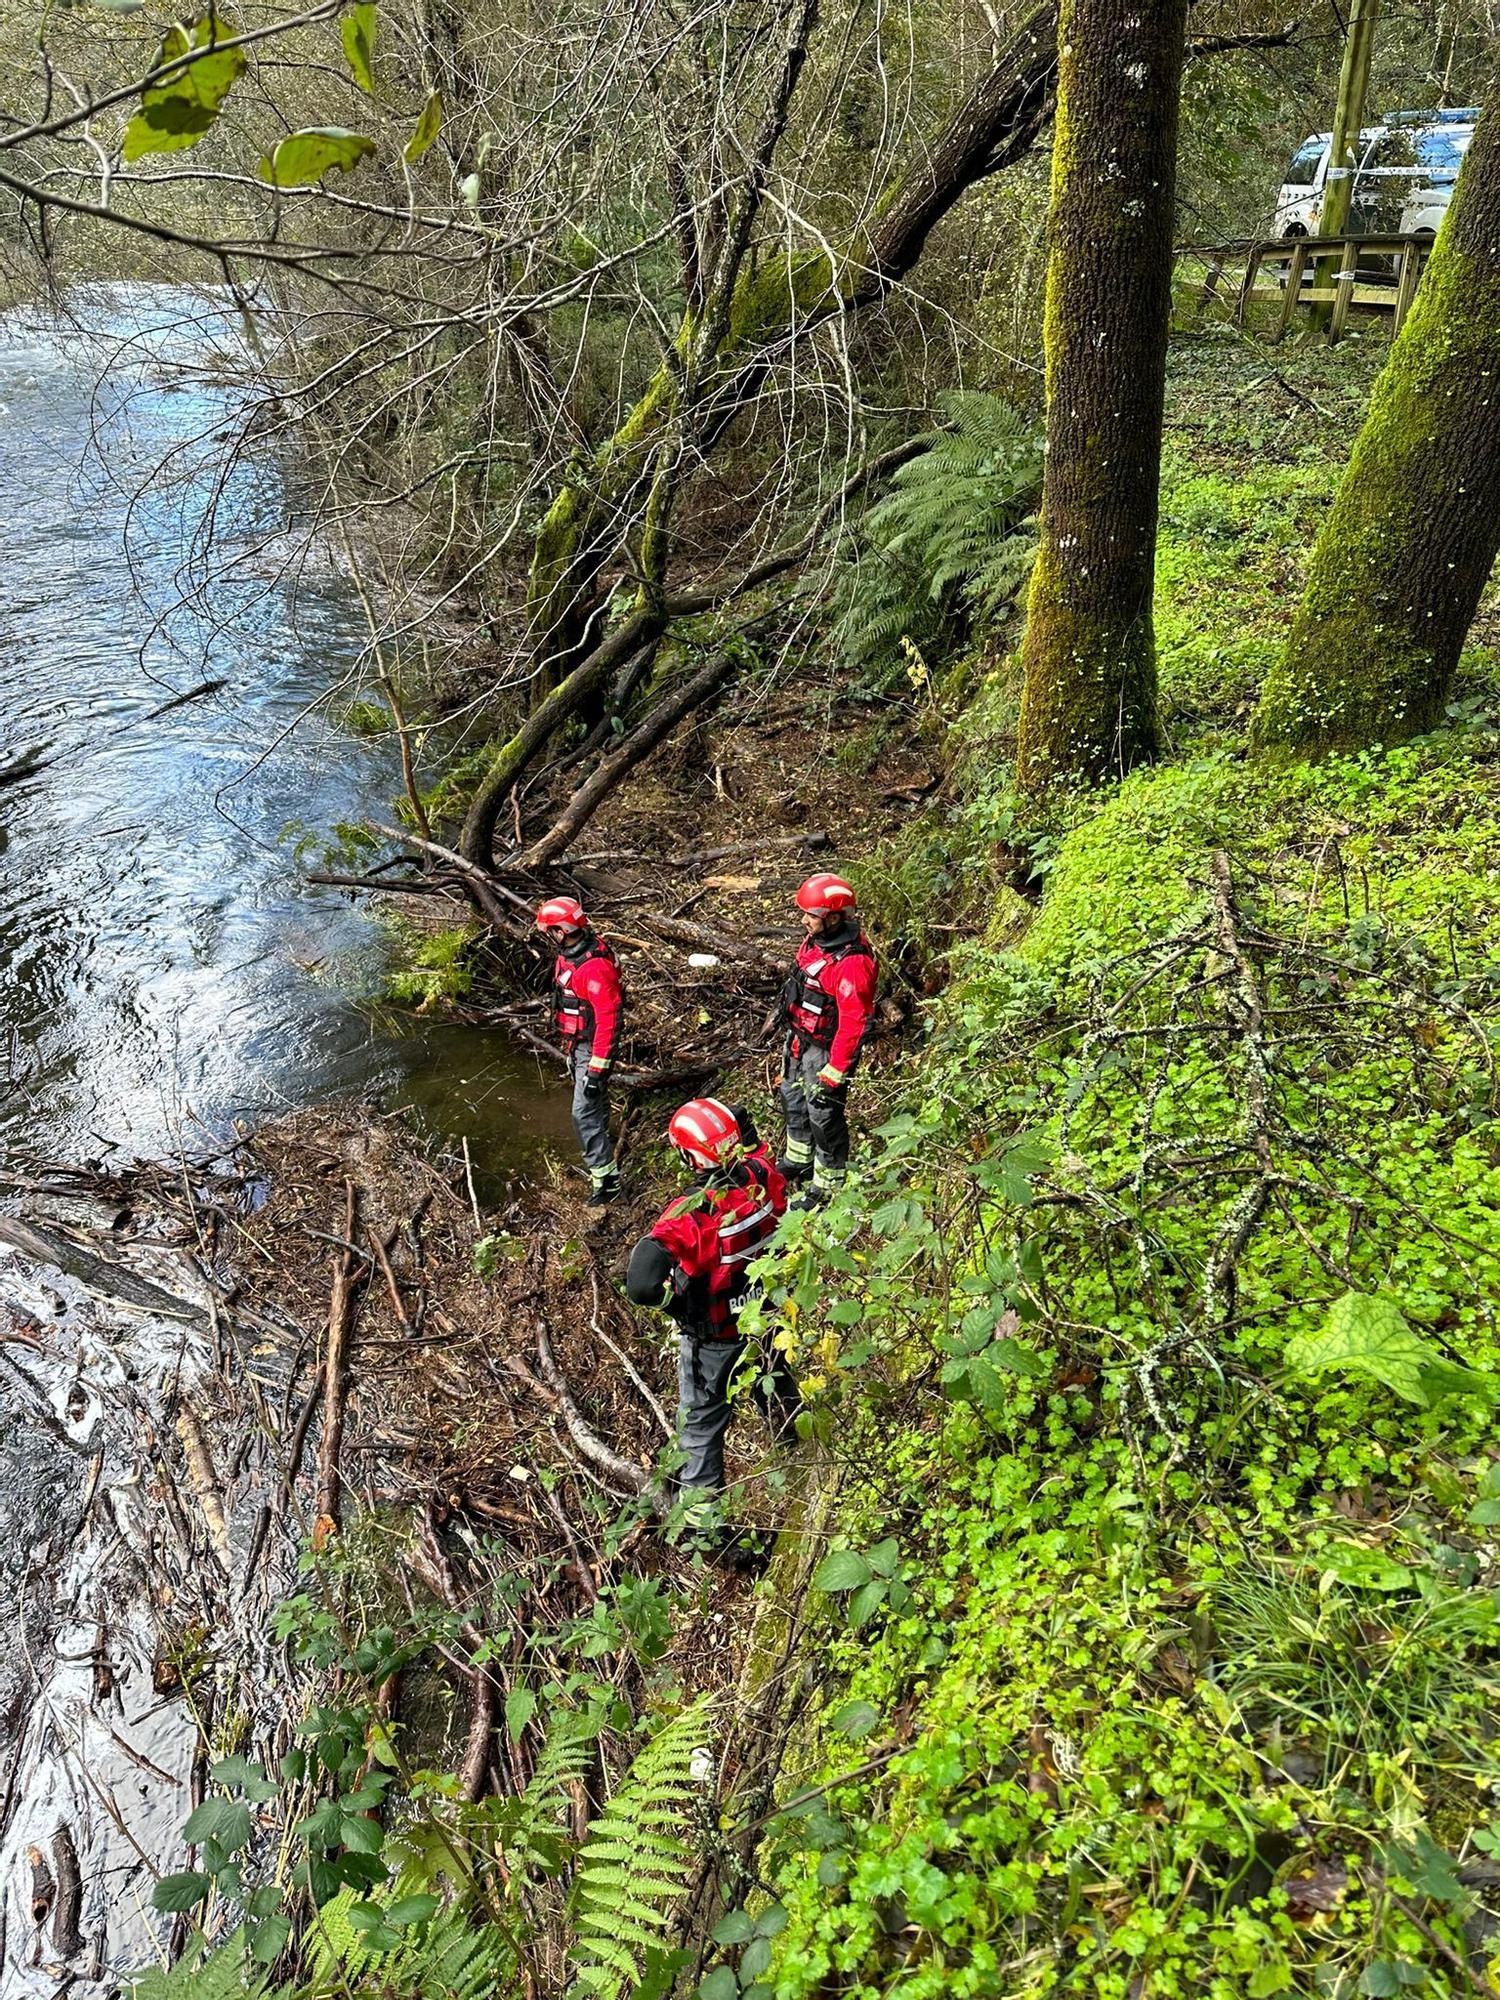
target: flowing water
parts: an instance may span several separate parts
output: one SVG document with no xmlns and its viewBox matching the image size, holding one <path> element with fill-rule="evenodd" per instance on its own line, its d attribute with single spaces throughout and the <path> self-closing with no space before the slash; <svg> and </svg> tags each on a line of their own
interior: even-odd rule
<svg viewBox="0 0 1500 2000">
<path fill-rule="evenodd" d="M 400 777 L 393 749 L 345 734 L 326 698 L 353 676 L 364 630 L 356 597 L 332 565 L 295 539 L 301 472 L 267 445 L 224 473 L 222 443 L 236 432 L 235 329 L 212 298 L 135 287 L 79 300 L 80 326 L 16 312 L 0 324 L 0 1179 L 38 1164 L 213 1156 L 236 1120 L 350 1094 L 409 1105 L 436 1135 L 469 1138 L 478 1170 L 500 1174 L 541 1144 L 568 1143 L 567 1094 L 526 1055 L 486 1032 L 401 1027 L 368 1003 L 387 958 L 387 937 L 360 907 L 299 877 L 296 834 L 390 815 Z M 177 1866 L 192 1741 L 181 1704 L 151 1685 L 159 1505 L 132 1440 L 163 1430 L 208 1363 L 202 1331 L 119 1305 L 50 1260 L 0 1246 L 0 1996 L 109 1993 L 114 1972 L 152 1956 L 151 1868 Z M 71 1954 L 31 1918 L 32 1851 L 47 1864 L 64 1832 L 81 1861 L 81 1942 Z"/>
<path fill-rule="evenodd" d="M 231 1119 L 357 1092 L 412 1103 L 437 1132 L 469 1135 L 480 1163 L 496 1169 L 567 1131 L 566 1106 L 529 1059 L 494 1034 L 448 1030 L 403 1034 L 359 1003 L 379 980 L 386 944 L 378 926 L 340 894 L 302 882 L 293 856 L 297 834 L 391 815 L 401 781 L 394 748 L 345 734 L 324 698 L 352 675 L 364 630 L 357 598 L 324 557 L 288 532 L 302 499 L 272 447 L 222 470 L 241 395 L 223 371 L 236 336 L 217 303 L 177 290 L 137 287 L 83 298 L 84 329 L 24 313 L 0 317 L 0 693 L 0 1148 L 37 1158 L 106 1159 L 203 1154 Z M 164 705 L 207 684 L 209 690 L 161 714 Z"/>
</svg>

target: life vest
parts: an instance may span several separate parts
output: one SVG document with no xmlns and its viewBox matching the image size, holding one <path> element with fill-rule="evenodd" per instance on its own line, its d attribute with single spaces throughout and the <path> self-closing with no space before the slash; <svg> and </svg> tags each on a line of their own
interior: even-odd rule
<svg viewBox="0 0 1500 2000">
<path fill-rule="evenodd" d="M 806 1041 L 823 1046 L 831 1045 L 837 1029 L 838 1011 L 836 997 L 823 988 L 820 977 L 836 964 L 851 956 L 873 959 L 874 954 L 861 931 L 851 938 L 825 946 L 820 938 L 808 940 L 813 950 L 805 960 L 799 951 L 798 962 L 783 988 L 784 1011 L 791 1026 Z"/>
<path fill-rule="evenodd" d="M 590 936 L 588 949 L 576 960 L 566 954 L 559 954 L 554 969 L 554 1024 L 560 1039 L 569 1048 L 582 1037 L 592 1041 L 595 1025 L 594 1007 L 575 987 L 577 975 L 590 962 L 601 959 L 613 966 L 618 964 L 614 951 L 606 941 Z"/>
<path fill-rule="evenodd" d="M 737 1338 L 735 1321 L 752 1290 L 747 1268 L 774 1236 L 779 1219 L 770 1179 L 776 1169 L 750 1155 L 739 1164 L 747 1177 L 743 1183 L 712 1184 L 685 1198 L 667 1214 L 693 1212 L 717 1219 L 716 1259 L 710 1269 L 687 1281 L 680 1291 L 678 1316 L 686 1329 L 702 1338 L 724 1340 Z"/>
</svg>

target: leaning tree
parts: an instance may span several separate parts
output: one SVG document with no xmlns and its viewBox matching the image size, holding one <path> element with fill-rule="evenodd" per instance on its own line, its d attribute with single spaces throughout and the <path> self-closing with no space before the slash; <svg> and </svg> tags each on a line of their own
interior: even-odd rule
<svg viewBox="0 0 1500 2000">
<path fill-rule="evenodd" d="M 1264 688 L 1253 727 L 1260 744 L 1307 751 L 1393 741 L 1425 730 L 1441 719 L 1462 647 L 1500 549 L 1500 111 L 1491 106 L 1481 118 L 1414 304 L 1377 380 L 1364 426 L 1312 556 L 1309 574 L 1287 643 Z"/>
</svg>

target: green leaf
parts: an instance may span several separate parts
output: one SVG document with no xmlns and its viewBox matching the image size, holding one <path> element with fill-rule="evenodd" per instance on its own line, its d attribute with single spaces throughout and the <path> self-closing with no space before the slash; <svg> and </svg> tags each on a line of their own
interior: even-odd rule
<svg viewBox="0 0 1500 2000">
<path fill-rule="evenodd" d="M 1407 1589 L 1414 1583 L 1414 1571 L 1394 1561 L 1378 1550 L 1354 1544 L 1336 1544 L 1323 1552 L 1322 1559 L 1326 1571 L 1347 1585 L 1385 1591 Z"/>
<path fill-rule="evenodd" d="M 714 1942 L 726 1948 L 746 1943 L 754 1934 L 754 1926 L 748 1914 L 741 1908 L 727 1913 L 713 1928 L 711 1934 Z"/>
<path fill-rule="evenodd" d="M 440 1900 L 437 1896 L 426 1893 L 418 1893 L 401 1898 L 391 1904 L 386 1912 L 386 1921 L 394 1927 L 404 1927 L 425 1922 L 438 1909 Z"/>
<path fill-rule="evenodd" d="M 440 93 L 432 92 L 425 103 L 415 128 L 403 151 L 403 157 L 409 163 L 414 163 L 421 158 L 439 136 L 443 123 L 443 108 Z"/>
<path fill-rule="evenodd" d="M 274 186 L 288 188 L 314 185 L 333 167 L 348 173 L 361 159 L 376 152 L 375 142 L 367 136 L 341 128 L 327 127 L 299 131 L 280 140 L 269 157 L 261 159 L 259 177 Z"/>
<path fill-rule="evenodd" d="M 871 1571 L 881 1577 L 888 1578 L 893 1575 L 900 1555 L 899 1542 L 891 1536 L 865 1552 L 865 1559 Z"/>
<path fill-rule="evenodd" d="M 227 1852 L 232 1853 L 247 1843 L 252 1828 L 248 1805 L 225 1798 L 213 1798 L 203 1802 L 190 1815 L 183 1828 L 183 1838 L 190 1844 L 211 1839 L 218 1841 Z"/>
<path fill-rule="evenodd" d="M 292 1928 L 290 1920 L 282 1915 L 272 1915 L 259 1923 L 253 1931 L 251 1942 L 252 1955 L 260 1964 L 271 1965 L 285 1948 L 291 1936 Z"/>
<path fill-rule="evenodd" d="M 535 1694 L 523 1685 L 517 1685 L 508 1695 L 505 1702 L 505 1718 L 507 1734 L 512 1743 L 517 1742 L 535 1713 L 537 1703 Z"/>
<path fill-rule="evenodd" d="M 1391 1962 L 1383 1959 L 1372 1962 L 1359 1979 L 1358 1992 L 1363 1995 L 1373 1996 L 1375 2000 L 1387 2000 L 1401 1991 L 1401 1983 Z"/>
<path fill-rule="evenodd" d="M 1435 1350 L 1411 1329 L 1397 1305 L 1385 1297 L 1349 1292 L 1333 1303 L 1322 1330 L 1295 1337 L 1287 1343 L 1285 1358 L 1291 1368 L 1309 1376 L 1336 1369 L 1377 1382 L 1420 1407 L 1430 1407 L 1430 1397 L 1423 1383 L 1423 1371 L 1437 1359 Z"/>
<path fill-rule="evenodd" d="M 242 1790 L 251 1801 L 264 1802 L 278 1796 L 279 1786 L 268 1780 L 262 1766 L 250 1764 L 243 1756 L 236 1755 L 219 1760 L 211 1768 L 211 1776 L 215 1782 Z"/>
<path fill-rule="evenodd" d="M 206 1897 L 213 1885 L 208 1875 L 192 1871 L 185 1871 L 164 1876 L 158 1880 L 153 1889 L 151 1899 L 153 1907 L 161 1911 L 177 1913 L 189 1910 Z"/>
<path fill-rule="evenodd" d="M 851 1629 L 857 1629 L 867 1622 L 885 1599 L 887 1588 L 886 1582 L 875 1580 L 856 1591 L 849 1604 L 848 1622 Z"/>
<path fill-rule="evenodd" d="M 358 1932 L 367 1934 L 382 1928 L 384 1921 L 384 1913 L 378 1905 L 369 1901 L 361 1901 L 350 1905 L 345 1913 L 351 1927 Z"/>
<path fill-rule="evenodd" d="M 1486 1499 L 1478 1502 L 1469 1510 L 1468 1519 L 1471 1524 L 1477 1527 L 1487 1527 L 1500 1525 L 1500 1499 Z"/>
<path fill-rule="evenodd" d="M 368 94 L 374 95 L 373 56 L 378 24 L 377 7 L 369 0 L 361 0 L 341 22 L 340 31 L 343 50 L 358 86 Z"/>
<path fill-rule="evenodd" d="M 222 48 L 218 45 L 229 38 L 224 20 L 203 19 L 189 27 L 177 22 L 166 30 L 154 67 L 157 71 L 172 65 L 169 76 L 141 91 L 141 107 L 130 120 L 124 136 L 122 155 L 127 164 L 152 153 L 177 151 L 192 146 L 215 124 L 226 96 L 246 67 L 247 57 L 240 47 Z"/>
<path fill-rule="evenodd" d="M 754 1925 L 756 1935 L 765 1938 L 773 1938 L 779 1935 L 786 1929 L 789 1920 L 787 1910 L 780 1903 L 773 1903 L 757 1915 Z"/>
<path fill-rule="evenodd" d="M 735 1972 L 730 1966 L 722 1965 L 713 1969 L 700 1984 L 697 1990 L 697 2000 L 738 2000 L 739 1982 Z"/>
<path fill-rule="evenodd" d="M 829 1720 L 832 1729 L 854 1740 L 859 1740 L 868 1735 L 876 1728 L 880 1719 L 879 1713 L 872 1704 L 865 1700 L 855 1699 L 844 1703 Z"/>
<path fill-rule="evenodd" d="M 843 1299 L 835 1302 L 830 1309 L 828 1315 L 830 1322 L 837 1326 L 850 1326 L 858 1323 L 862 1317 L 864 1308 L 861 1301 L 854 1299 Z"/>
<path fill-rule="evenodd" d="M 341 1835 L 344 1843 L 352 1852 L 360 1854 L 374 1854 L 379 1852 L 384 1838 L 382 1829 L 377 1821 L 358 1815 L 345 1817 L 341 1829 Z"/>
<path fill-rule="evenodd" d="M 740 1972 L 742 1981 L 753 1981 L 769 1968 L 772 1952 L 771 1940 L 764 1937 L 755 1937 L 746 1947 L 741 1957 Z"/>
<path fill-rule="evenodd" d="M 836 1593 L 858 1589 L 870 1582 L 871 1568 L 864 1556 L 854 1550 L 832 1550 L 819 1565 L 812 1579 L 813 1588 L 826 1593 Z"/>
</svg>

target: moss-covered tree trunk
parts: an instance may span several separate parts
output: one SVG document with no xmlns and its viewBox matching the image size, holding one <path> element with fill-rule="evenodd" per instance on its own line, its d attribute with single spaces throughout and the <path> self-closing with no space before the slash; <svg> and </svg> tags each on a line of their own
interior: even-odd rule
<svg viewBox="0 0 1500 2000">
<path fill-rule="evenodd" d="M 1064 0 L 1059 26 L 1059 75 L 1045 316 L 1048 415 L 1041 540 L 1028 598 L 1018 778 L 1030 790 L 1072 777 L 1096 780 L 1125 772 L 1155 750 L 1155 667 L 1152 594 L 1172 251 L 1176 134 L 1187 0 Z"/>
<path fill-rule="evenodd" d="M 1462 646 L 1500 548 L 1500 107 L 1490 107 L 1480 122 L 1412 310 L 1377 380 L 1368 415 L 1312 557 L 1306 587 L 1283 655 L 1267 680 L 1254 724 L 1259 743 L 1309 751 L 1397 740 L 1433 726 L 1441 717 Z"/>
</svg>

